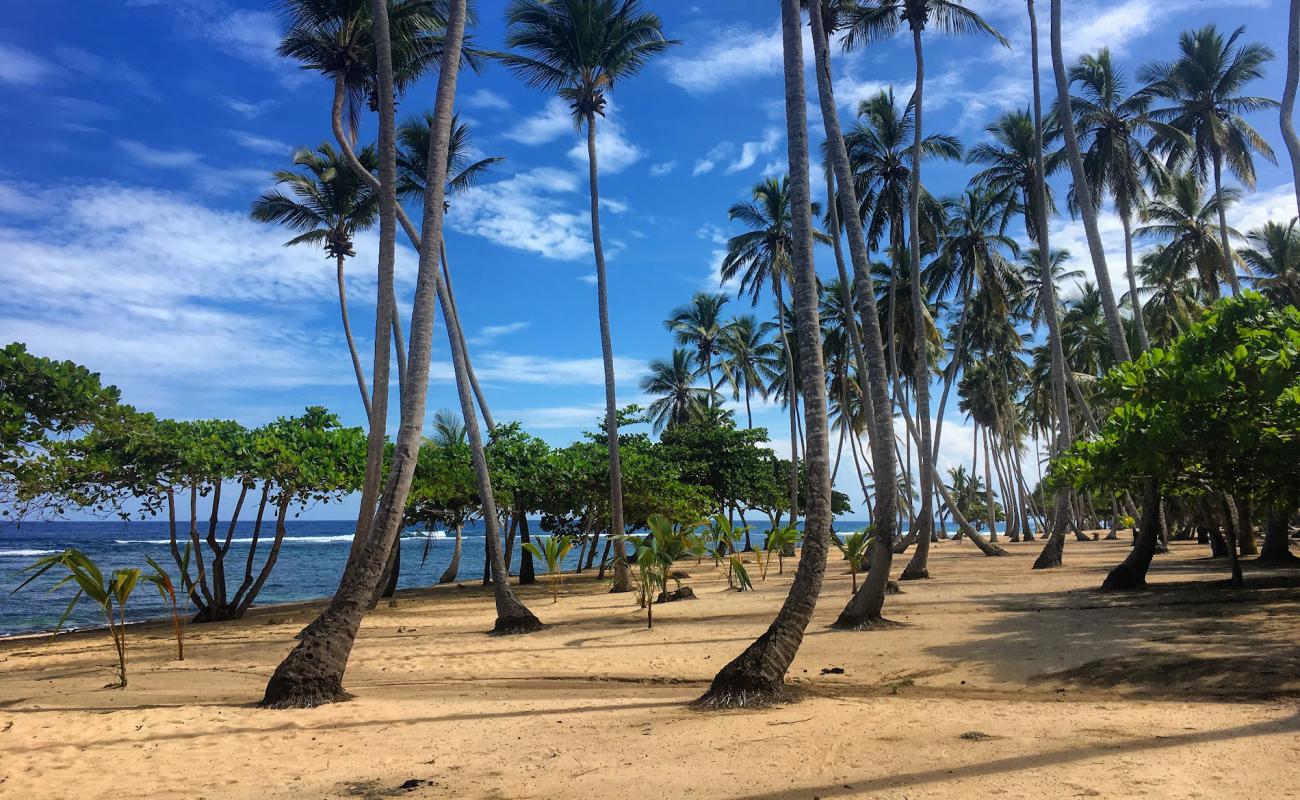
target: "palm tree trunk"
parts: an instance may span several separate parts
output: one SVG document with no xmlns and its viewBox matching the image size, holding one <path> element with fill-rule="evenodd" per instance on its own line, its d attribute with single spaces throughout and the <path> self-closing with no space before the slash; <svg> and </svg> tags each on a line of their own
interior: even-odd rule
<svg viewBox="0 0 1300 800">
<path fill-rule="evenodd" d="M 791 471 L 789 476 L 790 526 L 796 525 L 798 520 L 798 495 L 799 489 L 798 466 L 799 457 L 798 412 L 798 397 L 794 355 L 788 339 L 781 285 L 781 278 L 777 275 L 773 280 L 773 287 L 778 314 L 778 325 L 780 330 L 787 370 L 787 403 L 789 416 L 791 449 L 790 454 Z"/>
<path fill-rule="evenodd" d="M 844 215 L 842 221 L 846 228 L 857 308 L 862 308 L 862 347 L 854 349 L 859 373 L 867 378 L 864 396 L 870 399 L 867 409 L 871 420 L 868 444 L 871 450 L 871 468 L 874 474 L 875 506 L 872 512 L 875 528 L 869 575 L 841 612 L 835 624 L 840 627 L 855 628 L 880 623 L 893 555 L 898 488 L 888 370 L 878 310 L 869 269 L 870 258 L 857 209 L 858 204 L 846 147 L 840 127 L 830 71 L 829 42 L 824 28 L 820 3 L 809 5 L 820 107 L 839 198 L 839 208 L 855 211 Z M 792 5 L 791 0 L 783 0 L 783 6 Z M 796 30 L 798 17 L 796 9 L 794 16 Z"/>
<path fill-rule="evenodd" d="M 1052 394 L 1057 423 L 1051 450 L 1053 454 L 1069 446 L 1072 439 L 1066 383 L 1066 363 L 1057 312 L 1056 292 L 1051 267 L 1051 255 L 1046 202 L 1042 136 L 1043 121 L 1039 61 L 1039 44 L 1035 0 L 1027 0 L 1030 27 L 1034 120 L 1034 177 L 1032 188 L 1034 210 L 1037 216 L 1041 302 L 1047 327 L 1051 358 Z M 1034 565 L 1035 569 L 1061 566 L 1068 514 L 1068 491 L 1063 488 L 1056 492 L 1054 507 L 1046 542 Z M 1054 48 L 1059 49 L 1059 30 Z"/>
<path fill-rule="evenodd" d="M 1134 323 L 1141 351 L 1146 352 L 1151 346 L 1145 324 L 1141 299 L 1139 294 L 1134 265 L 1133 254 L 1133 243 L 1131 225 L 1131 211 L 1128 207 L 1127 200 L 1121 199 L 1119 203 L 1119 211 L 1123 228 L 1125 244 L 1126 274 L 1129 286 L 1129 293 Z"/>
<path fill-rule="evenodd" d="M 791 197 L 793 216 L 793 265 L 795 273 L 796 330 L 801 350 L 800 366 L 803 371 L 804 411 L 807 434 L 806 461 L 808 496 L 802 553 L 788 596 L 768 630 L 719 672 L 699 704 L 709 707 L 753 706 L 778 701 L 786 696 L 784 677 L 797 652 L 819 596 L 825 571 L 832 524 L 826 389 L 813 250 L 808 145 L 799 0 L 782 0 L 782 22 Z"/>
<path fill-rule="evenodd" d="M 1116 360 L 1122 362 L 1130 360 L 1129 350 L 1111 283 L 1091 192 L 1085 172 L 1073 119 L 1069 93 L 1069 81 L 1066 74 L 1062 50 L 1061 15 L 1061 0 L 1051 0 L 1051 30 L 1050 37 L 1053 69 L 1057 91 L 1058 113 L 1067 155 L 1095 275 L 1106 319 L 1110 341 Z"/>
<path fill-rule="evenodd" d="M 1291 0 L 1289 17 L 1285 82 L 1280 109 L 1280 123 L 1282 135 L 1290 156 L 1298 214 L 1300 214 L 1300 140 L 1297 136 L 1294 119 L 1297 90 L 1300 85 L 1300 0 Z"/>
<path fill-rule="evenodd" d="M 367 420 L 370 416 L 370 398 L 364 373 L 351 329 L 348 311 L 344 270 L 345 266 L 345 257 L 341 252 L 336 258 L 336 268 L 338 291 L 343 328 Z"/>
<path fill-rule="evenodd" d="M 1144 483 L 1143 513 L 1132 550 L 1123 562 L 1109 572 L 1101 588 L 1109 590 L 1127 590 L 1146 588 L 1145 578 L 1159 542 L 1159 530 L 1163 524 L 1162 515 L 1161 489 L 1154 480 L 1146 479 Z"/>
<path fill-rule="evenodd" d="M 920 28 L 913 28 L 913 39 L 915 66 L 915 86 L 913 98 L 914 130 L 909 195 L 909 239 L 915 370 L 914 383 L 915 406 L 921 435 L 917 442 L 920 504 L 917 550 L 928 549 L 933 522 L 932 447 L 929 395 L 930 373 L 924 292 L 921 276 L 921 252 L 919 210 L 923 131 L 923 96 L 925 69 Z"/>
<path fill-rule="evenodd" d="M 401 423 L 395 442 L 386 486 L 375 519 L 375 529 L 367 538 L 360 556 L 348 564 L 334 599 L 279 666 L 269 682 L 261 705 L 272 707 L 310 707 L 335 700 L 343 694 L 342 679 L 362 618 L 398 536 L 422 437 L 433 329 L 433 308 L 441 279 L 433 254 L 442 229 L 447 152 L 466 13 L 466 0 L 452 0 L 436 97 L 430 147 L 428 188 L 425 198 L 424 240 L 413 308 L 409 391 L 401 397 Z M 374 416 L 386 411 L 387 375 L 389 315 L 391 308 L 385 298 L 391 287 L 396 231 L 396 148 L 391 44 L 386 0 L 372 0 L 378 71 L 380 186 L 380 291 L 377 307 L 376 364 L 375 375 L 376 397 L 370 437 L 375 438 Z M 462 359 L 456 359 L 463 408 L 466 394 Z M 475 450 L 476 471 L 486 476 L 481 447 Z M 467 428 L 474 430 L 471 405 L 466 416 Z M 490 485 L 482 496 L 491 503 Z"/>
<path fill-rule="evenodd" d="M 458 524 L 455 527 L 454 549 L 448 566 L 439 578 L 438 583 L 443 584 L 451 583 L 455 581 L 458 573 L 463 541 L 462 526 Z"/>
<path fill-rule="evenodd" d="M 610 510 L 610 530 L 614 544 L 614 593 L 631 591 L 631 578 L 624 542 L 625 531 L 619 445 L 618 407 L 616 397 L 613 346 L 610 328 L 606 268 L 601 237 L 595 114 L 590 113 L 586 116 L 589 170 L 590 208 L 593 249 L 596 269 L 599 321 L 605 385 L 606 415 L 605 423 L 608 445 L 611 505 Z"/>
<path fill-rule="evenodd" d="M 997 515 L 993 497 L 993 489 L 991 481 L 991 460 L 989 442 L 992 433 L 990 427 L 984 426 L 983 432 L 985 492 L 986 516 L 989 527 L 989 542 L 997 542 L 996 519 Z"/>
<path fill-rule="evenodd" d="M 745 381 L 745 399 L 747 418 L 747 428 L 753 428 L 752 419 L 751 396 L 752 391 L 747 378 Z"/>
<path fill-rule="evenodd" d="M 1226 205 L 1223 198 L 1222 183 L 1222 156 L 1219 148 L 1215 145 L 1212 149 L 1213 170 L 1218 216 L 1220 243 L 1223 260 L 1222 268 L 1224 275 L 1228 280 L 1234 297 L 1240 295 L 1241 291 L 1240 282 L 1237 275 L 1230 240 L 1226 216 Z"/>
</svg>

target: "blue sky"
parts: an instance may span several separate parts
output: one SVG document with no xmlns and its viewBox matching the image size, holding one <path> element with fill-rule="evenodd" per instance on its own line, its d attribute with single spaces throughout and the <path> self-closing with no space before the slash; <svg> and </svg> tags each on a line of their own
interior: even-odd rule
<svg viewBox="0 0 1300 800">
<path fill-rule="evenodd" d="M 353 425 L 363 421 L 338 318 L 332 265 L 319 250 L 281 247 L 287 233 L 246 221 L 247 206 L 296 148 L 329 139 L 329 86 L 274 54 L 281 27 L 270 3 L 253 0 L 82 0 L 76 3 L 10 4 L 0 22 L 0 125 L 6 141 L 0 180 L 0 339 L 25 341 L 34 352 L 85 363 L 122 388 L 127 401 L 165 416 L 234 418 L 251 425 L 316 404 L 325 404 Z M 777 3 L 645 0 L 682 45 L 615 90 L 600 129 L 605 229 L 621 403 L 636 401 L 646 361 L 671 352 L 662 319 L 697 290 L 717 288 L 716 270 L 729 228 L 725 210 L 763 176 L 784 173 L 785 148 Z M 561 445 L 594 426 L 604 403 L 586 201 L 585 154 L 563 107 L 491 65 L 480 75 L 464 75 L 458 101 L 482 153 L 507 157 L 482 186 L 455 202 L 449 217 L 448 246 L 464 325 L 494 413 Z M 1213 21 L 1224 29 L 1246 24 L 1249 38 L 1284 54 L 1286 0 L 1070 0 L 1065 21 L 1067 58 L 1109 45 L 1130 74 L 1147 60 L 1173 57 L 1178 31 Z M 969 146 L 998 113 L 1027 105 L 1030 77 L 1023 2 L 971 0 L 1014 44 L 1010 52 L 983 40 L 927 39 L 927 129 L 954 132 Z M 910 40 L 834 56 L 838 99 L 846 122 L 858 100 L 891 83 L 906 98 L 912 83 Z M 1243 228 L 1295 213 L 1287 167 L 1260 162 L 1258 189 L 1235 212 Z M 374 235 L 362 234 L 350 270 L 350 306 L 363 355 L 373 329 Z M 438 323 L 429 409 L 456 406 L 443 329 Z M 503 39 L 502 0 L 479 0 L 478 45 L 497 48 Z M 923 180 L 938 195 L 958 192 L 974 169 L 961 165 L 932 165 Z M 944 464 L 969 457 L 970 431 L 952 411 L 944 432 Z M 1078 223 L 1058 218 L 1053 245 L 1069 247 L 1081 264 L 1087 251 Z M 776 450 L 789 452 L 785 414 L 763 405 L 754 420 L 771 428 Z M 1113 274 L 1123 274 L 1118 220 L 1102 219 Z M 398 114 L 412 114 L 432 106 L 431 81 L 404 97 Z M 1281 92 L 1283 64 L 1276 60 L 1253 93 L 1277 98 Z M 416 258 L 407 248 L 399 252 L 399 285 L 409 297 Z M 1274 112 L 1253 120 L 1284 160 Z M 817 256 L 824 275 L 835 271 L 828 249 Z M 814 141 L 822 128 L 815 104 L 810 107 Z M 857 495 L 842 473 L 839 488 Z"/>
</svg>

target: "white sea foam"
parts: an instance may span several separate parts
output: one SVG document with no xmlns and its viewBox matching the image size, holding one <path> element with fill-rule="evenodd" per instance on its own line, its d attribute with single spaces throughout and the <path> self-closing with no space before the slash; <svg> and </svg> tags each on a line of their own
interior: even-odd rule
<svg viewBox="0 0 1300 800">
<path fill-rule="evenodd" d="M 4 549 L 0 551 L 0 557 L 32 557 L 56 554 L 63 551 L 57 550 L 29 549 Z"/>
<path fill-rule="evenodd" d="M 284 536 L 283 543 L 326 544 L 344 542 L 352 542 L 353 534 L 318 536 Z M 124 545 L 136 544 L 165 545 L 170 544 L 170 539 L 131 539 L 125 540 L 115 539 L 113 544 Z M 250 537 L 237 537 L 230 540 L 235 543 L 250 543 L 254 540 Z M 260 543 L 268 543 L 274 540 L 274 535 L 267 533 L 262 535 Z M 189 540 L 188 534 L 178 537 L 178 544 Z M 206 535 L 201 535 L 200 539 L 206 539 Z M 218 536 L 220 540 L 224 541 L 224 536 Z"/>
</svg>

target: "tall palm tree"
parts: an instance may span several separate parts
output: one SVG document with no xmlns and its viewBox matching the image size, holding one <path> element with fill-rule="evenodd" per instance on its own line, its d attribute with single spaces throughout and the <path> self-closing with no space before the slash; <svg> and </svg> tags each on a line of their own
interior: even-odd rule
<svg viewBox="0 0 1300 800">
<path fill-rule="evenodd" d="M 1164 256 L 1181 265 L 1185 274 L 1194 273 L 1197 277 L 1203 300 L 1208 306 L 1220 296 L 1221 281 L 1234 279 L 1236 268 L 1225 269 L 1225 264 L 1237 262 L 1234 254 L 1224 257 L 1223 242 L 1230 237 L 1240 238 L 1239 232 L 1232 228 L 1223 229 L 1215 222 L 1225 219 L 1224 207 L 1241 199 L 1239 190 L 1229 187 L 1208 198 L 1204 197 L 1202 184 L 1195 174 L 1188 172 L 1172 177 L 1143 209 L 1143 220 L 1147 223 L 1135 232 L 1138 237 L 1167 243 Z"/>
<path fill-rule="evenodd" d="M 640 0 L 513 0 L 506 10 L 506 45 L 516 51 L 500 55 L 501 60 L 531 87 L 554 92 L 569 104 L 575 123 L 586 130 L 592 239 L 595 263 L 600 334 L 604 369 L 611 500 L 610 529 L 616 536 L 615 591 L 631 591 L 631 581 L 623 540 L 625 531 L 618 438 L 618 421 L 613 349 L 609 318 L 607 275 L 600 230 L 596 118 L 604 115 L 607 102 L 606 93 L 676 42 L 665 38 L 659 16 L 643 11 Z"/>
<path fill-rule="evenodd" d="M 1280 305 L 1294 305 L 1300 308 L 1300 231 L 1296 218 L 1285 224 L 1271 221 L 1247 234 L 1247 240 L 1252 246 L 1241 251 L 1240 256 L 1256 276 L 1255 287 Z"/>
<path fill-rule="evenodd" d="M 1225 39 L 1215 26 L 1209 25 L 1197 30 L 1184 32 L 1179 39 L 1179 59 L 1145 65 L 1138 77 L 1149 84 L 1144 91 L 1167 104 L 1150 110 L 1150 116 L 1182 134 L 1176 137 L 1159 136 L 1154 143 L 1165 152 L 1171 165 L 1187 161 L 1193 173 L 1204 180 L 1207 173 L 1212 174 L 1218 204 L 1220 245 L 1224 271 L 1235 295 L 1241 292 L 1229 240 L 1222 174 L 1225 166 L 1247 189 L 1255 185 L 1254 154 L 1258 154 L 1271 163 L 1277 163 L 1270 145 L 1241 115 L 1278 106 L 1275 100 L 1241 94 L 1248 84 L 1263 77 L 1263 65 L 1274 58 L 1271 50 L 1260 43 L 1236 44 L 1245 31 L 1241 26 Z"/>
<path fill-rule="evenodd" d="M 1073 188 L 1084 229 L 1094 274 L 1103 304 L 1110 341 L 1117 361 L 1128 361 L 1130 355 L 1119 310 L 1111 283 L 1099 229 L 1093 191 L 1089 183 L 1074 122 L 1074 117 L 1062 47 L 1061 0 L 1051 0 L 1050 44 L 1053 73 L 1057 91 L 1057 117 L 1060 123 L 1065 149 L 1073 183 Z"/>
<path fill-rule="evenodd" d="M 329 143 L 323 143 L 314 151 L 304 148 L 294 152 L 293 163 L 302 171 L 282 170 L 273 173 L 279 187 L 262 194 L 251 205 L 249 218 L 259 222 L 280 224 L 300 233 L 285 244 L 317 244 L 323 247 L 328 257 L 335 259 L 339 302 L 344 332 L 366 416 L 370 417 L 370 394 L 350 325 L 345 282 L 345 260 L 354 256 L 353 239 L 356 232 L 374 226 L 378 213 L 378 199 L 369 184 L 359 179 Z M 358 159 L 367 170 L 376 169 L 377 160 L 374 148 L 367 146 L 358 155 Z"/>
<path fill-rule="evenodd" d="M 1024 290 L 1021 302 L 1022 312 L 1028 319 L 1033 329 L 1046 323 L 1047 303 L 1045 296 L 1046 283 L 1041 270 L 1041 250 L 1037 247 L 1030 247 L 1023 251 L 1020 259 Z M 1070 251 L 1065 249 L 1053 249 L 1048 260 L 1048 272 L 1053 288 L 1065 281 L 1081 279 L 1085 273 L 1078 269 L 1067 269 L 1066 265 L 1072 257 Z"/>
<path fill-rule="evenodd" d="M 438 451 L 440 459 L 457 459 L 457 451 L 461 451 L 460 458 L 463 458 L 463 451 L 468 449 L 468 435 L 463 421 L 457 413 L 449 409 L 441 409 L 435 413 L 432 421 L 430 435 L 425 439 L 424 447 Z M 446 584 L 454 582 L 458 573 L 463 544 L 463 526 L 458 519 L 454 527 L 454 542 L 452 555 L 448 565 L 438 579 L 438 584 Z M 426 539 L 426 555 L 429 543 Z"/>
<path fill-rule="evenodd" d="M 1108 47 L 1093 55 L 1083 55 L 1069 73 L 1070 82 L 1080 84 L 1081 94 L 1070 97 L 1081 144 L 1086 148 L 1082 159 L 1092 189 L 1092 199 L 1099 209 L 1104 196 L 1109 195 L 1113 200 L 1123 227 L 1125 247 L 1125 268 L 1134 309 L 1133 319 L 1141 348 L 1145 350 L 1151 347 L 1141 312 L 1134 264 L 1132 226 L 1133 218 L 1147 199 L 1147 185 L 1161 185 L 1167 177 L 1163 165 L 1145 142 L 1153 135 L 1176 136 L 1177 132 L 1155 121 L 1148 113 L 1152 96 L 1142 91 L 1126 96 L 1125 80 L 1114 66 Z M 1073 193 L 1070 198 L 1072 207 L 1078 202 Z"/>
<path fill-rule="evenodd" d="M 966 163 L 984 165 L 984 169 L 974 175 L 970 181 L 996 194 L 993 203 L 1004 212 L 1004 224 L 1013 214 L 1022 214 L 1026 231 L 1032 241 L 1038 241 L 1040 235 L 1039 210 L 1034 198 L 1037 143 L 1042 142 L 1044 175 L 1049 178 L 1065 166 L 1065 155 L 1061 149 L 1049 149 L 1056 145 L 1061 135 L 1060 127 L 1052 125 L 1039 132 L 1028 109 L 1007 111 L 984 129 L 992 138 L 973 146 L 966 155 Z M 1055 195 L 1048 183 L 1044 188 L 1044 210 L 1049 218 L 1056 213 Z"/>
<path fill-rule="evenodd" d="M 770 323 L 760 324 L 754 315 L 742 315 L 734 318 L 723 327 L 717 343 L 723 377 L 731 387 L 733 400 L 739 400 L 743 391 L 747 416 L 747 427 L 752 427 L 752 415 L 751 400 L 756 389 L 761 397 L 767 397 L 763 377 L 772 371 L 781 356 L 777 345 L 768 338 L 771 327 Z"/>
<path fill-rule="evenodd" d="M 752 201 L 734 204 L 728 211 L 730 220 L 742 222 L 749 230 L 728 239 L 726 254 L 720 267 L 720 276 L 723 283 L 739 278 L 739 293 L 748 292 L 756 305 L 764 286 L 771 288 L 776 307 L 780 346 L 785 358 L 785 373 L 792 382 L 800 370 L 793 357 L 797 350 L 789 341 L 784 294 L 786 286 L 793 287 L 794 220 L 797 215 L 792 210 L 791 179 L 771 177 L 753 186 Z M 797 519 L 798 507 L 797 432 L 798 394 L 790 391 L 786 396 L 790 425 L 792 470 L 789 485 L 791 524 Z M 815 217 L 820 211 L 819 205 L 810 202 L 809 209 Z"/>
<path fill-rule="evenodd" d="M 701 421 L 707 416 L 707 409 L 713 405 L 714 390 L 695 387 L 693 383 L 697 373 L 692 365 L 692 355 L 684 349 L 674 348 L 671 360 L 654 359 L 649 364 L 649 373 L 642 378 L 640 386 L 643 391 L 656 398 L 649 406 L 649 416 L 656 432 L 682 424 Z"/>
<path fill-rule="evenodd" d="M 674 334 L 677 344 L 693 347 L 696 366 L 708 379 L 711 403 L 716 400 L 718 383 L 714 376 L 714 358 L 718 354 L 719 340 L 723 330 L 722 310 L 729 298 L 723 293 L 696 293 L 690 303 L 674 309 L 665 324 L 668 330 Z"/>
<path fill-rule="evenodd" d="M 915 82 L 910 105 L 914 114 L 911 169 L 909 179 L 907 227 L 909 238 L 911 285 L 919 288 L 911 294 L 912 315 L 917 321 L 924 317 L 924 301 L 920 274 L 922 257 L 920 207 L 921 167 L 925 142 L 923 120 L 925 74 L 922 34 L 931 25 L 940 32 L 957 35 L 985 34 L 1009 48 L 1009 42 L 980 16 L 958 0 L 865 0 L 848 11 L 843 45 L 849 49 L 857 43 L 890 38 L 905 26 L 911 31 L 915 68 Z M 911 345 L 916 359 L 914 385 L 916 416 L 919 424 L 921 519 L 922 528 L 917 536 L 928 540 L 932 521 L 933 471 L 932 442 L 930 426 L 928 347 L 923 326 L 917 325 Z"/>
<path fill-rule="evenodd" d="M 433 120 L 428 112 L 403 123 L 398 130 L 398 196 L 407 199 L 418 199 L 423 197 L 428 169 L 427 161 Z M 452 198 L 462 194 L 477 184 L 492 166 L 504 161 L 504 157 L 494 156 L 475 159 L 469 123 L 460 122 L 459 115 L 453 115 L 448 153 L 446 197 Z M 450 272 L 445 239 L 438 243 L 444 281 L 450 294 L 450 305 L 456 316 L 456 325 L 461 331 L 461 347 L 466 351 L 470 382 L 486 424 L 490 431 L 496 426 L 469 357 L 468 345 L 464 338 Z"/>
<path fill-rule="evenodd" d="M 387 469 L 385 488 L 374 516 L 373 527 L 357 557 L 349 560 L 334 598 L 275 671 L 266 688 L 262 704 L 273 707 L 315 706 L 338 698 L 343 692 L 342 679 L 359 626 L 396 544 L 422 438 L 427 397 L 428 374 L 432 352 L 433 302 L 441 295 L 445 317 L 448 303 L 432 253 L 442 233 L 447 149 L 467 12 L 465 0 L 451 0 L 434 107 L 435 126 L 422 225 L 422 247 L 411 328 L 411 390 L 401 393 L 401 421 Z M 375 385 L 370 438 L 370 456 L 377 445 L 373 417 L 386 412 L 389 348 L 386 340 L 394 305 L 384 301 L 390 291 L 396 238 L 396 122 L 394 114 L 394 69 L 390 39 L 387 0 L 374 0 L 372 5 L 379 113 L 380 293 L 377 302 Z M 449 326 L 449 336 L 462 411 L 468 434 L 490 544 L 496 537 L 495 508 L 481 440 L 465 373 L 464 353 Z M 507 632 L 534 630 L 541 625 L 508 591 L 498 542 L 492 557 L 497 580 L 498 631 Z M 367 472 L 383 470 L 383 438 L 378 439 L 379 463 L 368 457 Z M 506 599 L 512 601 L 511 617 L 502 617 Z"/>
<path fill-rule="evenodd" d="M 822 355 L 817 282 L 813 257 L 814 245 L 809 178 L 809 154 L 799 0 L 782 0 L 782 27 L 788 152 L 791 181 L 792 231 L 790 251 L 801 362 L 807 448 L 806 452 L 807 498 L 802 554 L 787 597 L 768 630 L 719 672 L 700 702 L 704 706 L 727 707 L 772 703 L 786 697 L 784 677 L 797 652 L 819 596 L 824 576 L 832 524 L 825 371 Z"/>
</svg>

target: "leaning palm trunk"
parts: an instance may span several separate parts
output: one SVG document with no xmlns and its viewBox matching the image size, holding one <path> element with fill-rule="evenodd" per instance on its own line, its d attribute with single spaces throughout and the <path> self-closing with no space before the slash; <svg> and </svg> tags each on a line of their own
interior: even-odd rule
<svg viewBox="0 0 1300 800">
<path fill-rule="evenodd" d="M 860 218 L 856 212 L 858 204 L 847 151 L 838 119 L 829 60 L 829 42 L 823 24 L 821 3 L 809 3 L 819 100 L 838 196 L 838 209 L 844 209 L 843 221 L 847 232 L 857 304 L 861 309 L 863 335 L 854 353 L 859 373 L 868 380 L 864 391 L 870 420 L 868 441 L 875 484 L 874 533 L 870 568 L 866 579 L 840 615 L 836 625 L 853 628 L 880 623 L 893 555 L 898 497 L 897 462 L 895 458 L 892 412 L 883 336 L 869 269 L 869 256 Z M 856 323 L 850 326 L 851 333 L 856 330 Z"/>
<path fill-rule="evenodd" d="M 1037 216 L 1041 303 L 1048 331 L 1052 381 L 1052 394 L 1057 426 L 1052 444 L 1054 454 L 1069 446 L 1072 439 L 1067 392 L 1067 370 L 1057 311 L 1056 292 L 1052 275 L 1045 193 L 1045 173 L 1043 160 L 1041 95 L 1039 69 L 1037 22 L 1034 0 L 1027 0 L 1030 28 L 1035 133 L 1034 142 L 1034 178 L 1032 183 L 1034 210 Z M 1069 496 L 1067 488 L 1060 488 L 1056 493 L 1046 544 L 1034 565 L 1035 569 L 1061 566 L 1069 513 Z"/>
<path fill-rule="evenodd" d="M 347 302 L 345 276 L 345 254 L 339 253 L 336 258 L 336 272 L 341 315 L 344 332 L 366 416 L 369 420 L 371 409 L 370 395 L 367 387 L 365 375 L 360 359 L 351 328 Z"/>
<path fill-rule="evenodd" d="M 1130 360 L 1130 354 L 1112 287 L 1098 226 L 1096 210 L 1087 180 L 1072 114 L 1068 80 L 1062 51 L 1061 26 L 1061 0 L 1052 0 L 1050 41 L 1054 76 L 1057 90 L 1058 115 L 1079 207 L 1099 292 L 1102 300 L 1110 341 L 1116 360 L 1122 362 Z"/>
<path fill-rule="evenodd" d="M 450 269 L 446 249 L 445 238 L 440 238 L 439 247 L 444 283 L 449 302 L 447 305 L 452 315 L 449 319 L 454 319 L 454 323 L 461 350 L 465 353 L 468 378 L 479 408 L 483 414 L 484 422 L 491 432 L 495 427 L 494 421 L 474 370 L 469 362 L 468 349 L 460 322 L 459 313 L 451 280 Z"/>
<path fill-rule="evenodd" d="M 1295 105 L 1298 87 L 1300 87 L 1300 0 L 1291 0 L 1290 7 L 1286 63 L 1286 76 L 1280 111 L 1280 122 L 1282 135 L 1290 156 L 1297 207 L 1297 213 L 1300 214 L 1300 140 L 1297 136 L 1294 124 Z"/>
<path fill-rule="evenodd" d="M 784 677 L 797 652 L 821 591 L 832 524 L 826 389 L 818 306 L 818 291 L 813 256 L 809 163 L 799 0 L 782 0 L 782 20 L 793 238 L 792 261 L 795 277 L 795 316 L 805 397 L 804 408 L 807 441 L 805 455 L 808 484 L 803 551 L 788 596 L 768 630 L 718 673 L 699 704 L 706 707 L 738 707 L 771 703 L 786 698 Z"/>
<path fill-rule="evenodd" d="M 773 287 L 778 314 L 778 321 L 787 373 L 787 409 L 789 417 L 791 450 L 790 455 L 791 468 L 788 483 L 790 507 L 790 525 L 796 525 L 798 520 L 798 499 L 799 483 L 798 470 L 799 448 L 798 413 L 798 393 L 796 375 L 797 366 L 794 357 L 794 353 L 789 341 L 780 279 L 778 275 L 773 283 Z"/>
<path fill-rule="evenodd" d="M 592 240 L 596 270 L 599 320 L 605 387 L 607 445 L 608 449 L 611 503 L 610 510 L 610 529 L 614 544 L 614 593 L 631 591 L 631 578 L 624 541 L 625 532 L 618 431 L 618 413 L 615 384 L 614 360 L 609 318 L 607 276 L 601 236 L 595 118 L 595 112 L 586 114 Z"/>
<path fill-rule="evenodd" d="M 454 549 L 448 566 L 439 578 L 439 584 L 447 584 L 455 581 L 457 577 L 462 550 L 463 538 L 462 526 L 458 524 L 455 529 Z"/>
<path fill-rule="evenodd" d="M 466 0 L 452 0 L 436 97 L 430 145 L 428 189 L 425 196 L 424 239 L 412 313 L 410 389 L 401 396 L 401 419 L 383 495 L 374 519 L 374 526 L 358 557 L 349 561 L 336 596 L 277 669 L 268 683 L 262 704 L 269 707 L 312 707 L 343 696 L 342 678 L 361 622 L 398 535 L 420 445 L 426 404 L 435 297 L 441 281 L 433 251 L 442 230 L 447 152 L 466 12 Z M 396 152 L 392 60 L 387 0 L 373 0 L 374 32 L 378 68 L 380 187 L 380 292 L 377 304 L 376 368 L 375 373 L 376 401 L 386 396 L 389 316 L 392 307 L 385 298 L 391 287 L 396 238 Z M 374 403 L 371 438 L 375 432 L 373 416 L 386 411 L 386 401 Z"/>
</svg>

